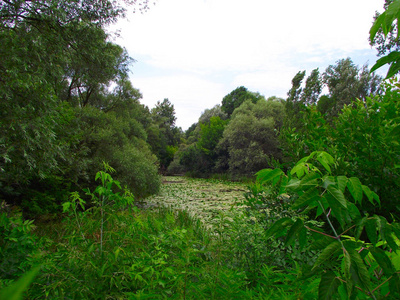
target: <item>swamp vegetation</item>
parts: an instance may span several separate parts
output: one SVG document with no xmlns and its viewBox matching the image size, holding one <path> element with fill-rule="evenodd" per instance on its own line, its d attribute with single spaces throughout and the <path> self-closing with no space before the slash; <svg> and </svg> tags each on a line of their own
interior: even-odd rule
<svg viewBox="0 0 400 300">
<path fill-rule="evenodd" d="M 0 1 L 0 239 L 0 299 L 371 299 L 400 299 L 400 83 L 396 76 L 400 71 L 400 61 L 397 22 L 400 18 L 400 0 L 386 0 L 383 14 L 377 14 L 370 32 L 371 45 L 377 46 L 381 57 L 371 69 L 356 66 L 350 58 L 338 60 L 321 74 L 317 68 L 305 79 L 306 71 L 294 75 L 287 99 L 263 96 L 240 86 L 224 97 L 221 104 L 209 109 L 185 133 L 175 125 L 174 105 L 166 98 L 151 109 L 140 103 L 141 94 L 129 80 L 128 72 L 131 59 L 123 48 L 111 42 L 104 28 L 124 15 L 128 4 L 141 3 L 145 11 L 149 1 L 58 1 Z M 387 63 L 390 69 L 385 80 L 372 72 Z M 324 86 L 329 94 L 321 95 Z"/>
</svg>

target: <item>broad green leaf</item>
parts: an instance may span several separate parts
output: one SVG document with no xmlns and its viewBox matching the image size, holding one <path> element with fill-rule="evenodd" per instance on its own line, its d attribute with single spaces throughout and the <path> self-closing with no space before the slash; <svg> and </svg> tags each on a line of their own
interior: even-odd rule
<svg viewBox="0 0 400 300">
<path fill-rule="evenodd" d="M 373 204 L 374 204 L 374 200 L 379 204 L 380 204 L 380 200 L 378 195 L 375 192 L 371 191 L 369 187 L 364 185 L 362 185 L 362 189 L 364 193 L 367 197 L 369 201 Z"/>
<path fill-rule="evenodd" d="M 336 185 L 337 184 L 336 179 L 335 177 L 331 176 L 324 176 L 322 179 L 323 183 L 322 181 L 322 186 L 325 190 L 328 186 L 332 185 Z"/>
<path fill-rule="evenodd" d="M 257 177 L 257 181 L 261 182 L 259 183 L 264 183 L 268 182 L 281 175 L 284 174 L 282 170 L 278 169 L 266 169 L 262 170 L 257 173 L 256 172 Z"/>
<path fill-rule="evenodd" d="M 359 179 L 355 177 L 352 177 L 348 179 L 347 186 L 356 203 L 360 203 L 361 204 L 363 193 L 362 185 Z"/>
<path fill-rule="evenodd" d="M 343 193 L 339 190 L 338 189 L 331 185 L 330 184 L 327 188 L 328 194 L 334 199 L 335 199 L 340 206 L 344 208 L 347 208 L 347 202 L 345 198 Z"/>
<path fill-rule="evenodd" d="M 267 230 L 266 235 L 267 238 L 272 236 L 279 232 L 283 231 L 286 227 L 293 224 L 294 223 L 292 219 L 287 217 L 283 218 L 282 218 L 277 221 Z"/>
<path fill-rule="evenodd" d="M 332 299 L 332 296 L 337 292 L 338 288 L 341 283 L 334 272 L 332 271 L 328 271 L 322 274 L 320 284 L 319 283 L 318 298 L 320 300 L 327 300 Z"/>
<path fill-rule="evenodd" d="M 371 68 L 370 72 L 374 72 L 375 71 L 386 64 L 389 64 L 399 59 L 400 59 L 400 52 L 394 51 L 389 54 L 377 60 L 377 61 L 373 67 Z"/>
<path fill-rule="evenodd" d="M 344 193 L 348 180 L 349 179 L 345 176 L 340 176 L 336 177 L 338 187 L 341 192 Z"/>
<path fill-rule="evenodd" d="M 390 78 L 397 74 L 399 72 L 400 68 L 400 62 L 399 60 L 400 58 L 398 58 L 397 61 L 393 61 L 391 64 L 387 74 L 385 78 L 386 79 Z"/>
<path fill-rule="evenodd" d="M 319 193 L 317 189 L 315 188 L 310 188 L 297 199 L 296 200 L 293 204 L 292 207 L 293 209 L 297 209 L 310 204 L 312 202 L 318 200 L 319 196 Z"/>
<path fill-rule="evenodd" d="M 361 218 L 361 214 L 359 210 L 356 205 L 350 202 L 348 202 L 347 206 L 347 210 L 352 220 L 358 219 Z"/>
<path fill-rule="evenodd" d="M 367 233 L 367 235 L 371 243 L 375 246 L 377 242 L 378 238 L 376 226 L 376 219 L 374 218 L 370 218 L 372 219 L 368 219 L 365 224 L 365 228 Z"/>
<path fill-rule="evenodd" d="M 370 247 L 369 251 L 373 256 L 376 261 L 382 269 L 386 276 L 391 276 L 395 271 L 395 269 L 393 265 L 386 252 L 379 248 L 374 247 Z"/>
<path fill-rule="evenodd" d="M 308 173 L 308 169 L 309 169 L 307 165 L 306 164 L 302 162 L 297 164 L 294 167 L 291 171 L 291 175 L 292 175 L 296 174 L 297 178 L 299 178 L 303 177 L 303 175 Z"/>
<path fill-rule="evenodd" d="M 391 261 L 396 271 L 400 271 L 400 250 L 398 250 L 391 253 Z"/>
<path fill-rule="evenodd" d="M 363 288 L 367 289 L 368 291 L 370 284 L 370 279 L 369 274 L 364 261 L 356 250 L 348 249 L 348 252 L 350 256 L 351 260 L 351 265 L 350 270 L 352 279 Z"/>
<path fill-rule="evenodd" d="M 352 221 L 348 219 L 348 214 L 347 210 L 342 208 L 342 207 L 334 197 L 329 194 L 326 197 L 328 203 L 330 208 L 331 208 L 331 212 L 332 214 L 340 224 L 343 230 L 345 227 L 347 222 Z"/>
<path fill-rule="evenodd" d="M 301 182 L 300 180 L 296 178 L 292 178 L 285 187 L 289 190 L 296 190 L 299 186 Z"/>
<path fill-rule="evenodd" d="M 373 41 L 375 37 L 377 32 L 378 32 L 382 25 L 382 24 L 385 20 L 386 16 L 386 12 L 383 12 L 375 21 L 373 25 L 370 30 L 370 40 Z M 371 71 L 372 72 L 373 72 L 372 68 Z"/>
<path fill-rule="evenodd" d="M 399 247 L 396 241 L 395 235 L 394 234 L 391 229 L 392 229 L 390 224 L 386 224 L 385 229 L 384 228 L 385 234 L 384 232 L 385 239 L 390 248 L 395 251 L 395 250 L 399 249 Z"/>
<path fill-rule="evenodd" d="M 322 178 L 321 177 L 320 174 L 313 172 L 308 174 L 302 178 L 301 183 L 302 187 L 315 186 L 319 184 L 318 179 Z"/>
<path fill-rule="evenodd" d="M 325 261 L 327 261 L 332 260 L 334 253 L 341 249 L 341 245 L 339 241 L 337 240 L 335 240 L 325 248 L 318 257 L 313 266 L 312 270 L 314 270 L 321 265 L 323 265 Z"/>
<path fill-rule="evenodd" d="M 291 245 L 294 240 L 296 236 L 304 227 L 304 223 L 301 219 L 297 219 L 295 223 L 290 228 L 286 237 L 285 243 L 286 247 L 287 245 Z"/>
<path fill-rule="evenodd" d="M 23 293 L 27 290 L 29 286 L 32 282 L 35 277 L 38 273 L 40 269 L 40 267 L 36 267 L 26 273 L 19 279 L 15 282 L 14 282 L 9 286 L 5 288 L 0 291 L 0 299 L 15 300 L 22 300 L 23 298 Z"/>
<path fill-rule="evenodd" d="M 400 291 L 400 274 L 396 273 L 395 272 L 389 282 L 390 291 Z"/>
<path fill-rule="evenodd" d="M 360 239 L 360 237 L 364 228 L 365 225 L 367 221 L 367 217 L 363 217 L 362 219 L 357 222 L 356 227 L 357 225 L 356 229 L 355 234 L 354 236 L 356 240 Z"/>
<path fill-rule="evenodd" d="M 329 154 L 325 152 L 320 152 L 317 156 L 317 158 L 316 158 L 321 164 L 328 172 L 330 175 L 331 171 L 330 165 L 333 165 L 334 161 L 333 157 Z"/>
</svg>

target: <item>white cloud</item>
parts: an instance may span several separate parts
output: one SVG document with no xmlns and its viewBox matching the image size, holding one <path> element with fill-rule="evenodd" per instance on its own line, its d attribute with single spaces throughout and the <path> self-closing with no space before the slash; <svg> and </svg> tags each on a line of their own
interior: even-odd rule
<svg viewBox="0 0 400 300">
<path fill-rule="evenodd" d="M 134 85 L 143 92 L 145 104 L 169 97 L 175 107 L 179 121 L 188 118 L 189 113 L 196 111 L 190 118 L 200 115 L 199 109 L 209 108 L 223 100 L 220 92 L 230 93 L 226 89 L 244 85 L 251 90 L 268 93 L 287 91 L 290 87 L 291 79 L 298 70 L 320 67 L 321 72 L 328 65 L 357 52 L 370 49 L 368 42 L 368 34 L 375 11 L 381 9 L 384 3 L 374 0 L 338 0 L 332 1 L 310 0 L 288 0 L 284 1 L 250 0 L 158 0 L 147 13 L 127 16 L 129 20 L 121 21 L 115 26 L 121 29 L 121 38 L 116 41 L 126 47 L 132 57 L 142 59 L 143 66 L 149 69 L 155 78 L 140 74 L 139 69 L 134 74 Z M 180 121 L 185 124 L 190 121 Z"/>
</svg>

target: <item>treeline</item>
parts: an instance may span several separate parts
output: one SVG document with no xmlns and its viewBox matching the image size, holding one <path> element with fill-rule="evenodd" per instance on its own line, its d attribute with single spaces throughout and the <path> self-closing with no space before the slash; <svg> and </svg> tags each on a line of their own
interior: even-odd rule
<svg viewBox="0 0 400 300">
<path fill-rule="evenodd" d="M 293 78 L 287 99 L 272 97 L 268 99 L 243 87 L 239 87 L 223 98 L 222 103 L 204 112 L 197 123 L 192 125 L 186 132 L 185 142 L 181 144 L 169 168 L 170 173 L 184 173 L 194 176 L 208 177 L 223 174 L 223 178 L 238 179 L 252 176 L 261 169 L 277 167 L 292 168 L 295 162 L 315 151 L 325 151 L 331 154 L 337 162 L 337 170 L 343 175 L 357 177 L 380 196 L 384 206 L 383 214 L 396 211 L 397 203 L 396 199 L 399 195 L 399 174 L 398 163 L 400 156 L 400 150 L 398 142 L 399 93 L 398 84 L 395 80 L 383 83 L 381 77 L 371 72 L 366 65 L 360 68 L 349 58 L 337 60 L 336 65 L 331 65 L 321 74 L 318 69 L 313 70 L 307 78 L 305 70 L 298 72 Z M 380 208 L 364 207 L 369 211 L 378 212 Z M 327 89 L 327 94 L 321 93 Z"/>
<path fill-rule="evenodd" d="M 128 78 L 129 68 L 133 61 L 124 49 L 112 42 L 112 36 L 106 32 L 105 27 L 123 15 L 126 9 L 120 2 L 100 1 L 2 1 L 0 5 L 0 147 L 0 200 L 10 205 L 21 206 L 25 214 L 31 216 L 60 211 L 60 203 L 65 202 L 71 191 L 93 186 L 94 176 L 106 161 L 117 170 L 116 178 L 139 198 L 157 192 L 160 184 L 159 168 L 168 160 L 166 152 L 169 146 L 178 145 L 180 130 L 176 128 L 173 105 L 166 99 L 151 110 L 140 103 L 141 93 L 132 86 Z M 148 1 L 142 1 L 145 7 Z"/>
</svg>

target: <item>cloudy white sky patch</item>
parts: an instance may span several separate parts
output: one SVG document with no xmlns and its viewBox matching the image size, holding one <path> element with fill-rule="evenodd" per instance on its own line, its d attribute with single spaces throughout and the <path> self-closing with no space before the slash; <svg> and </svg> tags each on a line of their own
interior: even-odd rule
<svg viewBox="0 0 400 300">
<path fill-rule="evenodd" d="M 368 34 L 375 11 L 382 11 L 384 0 L 337 0 L 333 1 L 319 0 L 292 0 L 280 1 L 258 0 L 157 0 L 146 14 L 128 14 L 128 19 L 118 23 L 116 27 L 120 29 L 121 37 L 116 42 L 127 48 L 131 56 L 138 61 L 133 65 L 131 79 L 135 87 L 141 90 L 143 97 L 142 103 L 152 108 L 158 100 L 168 98 L 174 104 L 178 120 L 176 124 L 186 130 L 192 123 L 196 122 L 202 111 L 221 102 L 222 97 L 237 87 L 243 85 L 252 91 L 259 92 L 267 97 L 274 95 L 284 97 L 291 86 L 291 79 L 299 70 L 307 70 L 308 75 L 312 69 L 319 67 L 321 72 L 341 58 L 351 57 L 355 63 L 362 65 L 368 61 L 370 65 L 374 64 L 376 51 L 368 45 Z"/>
</svg>

